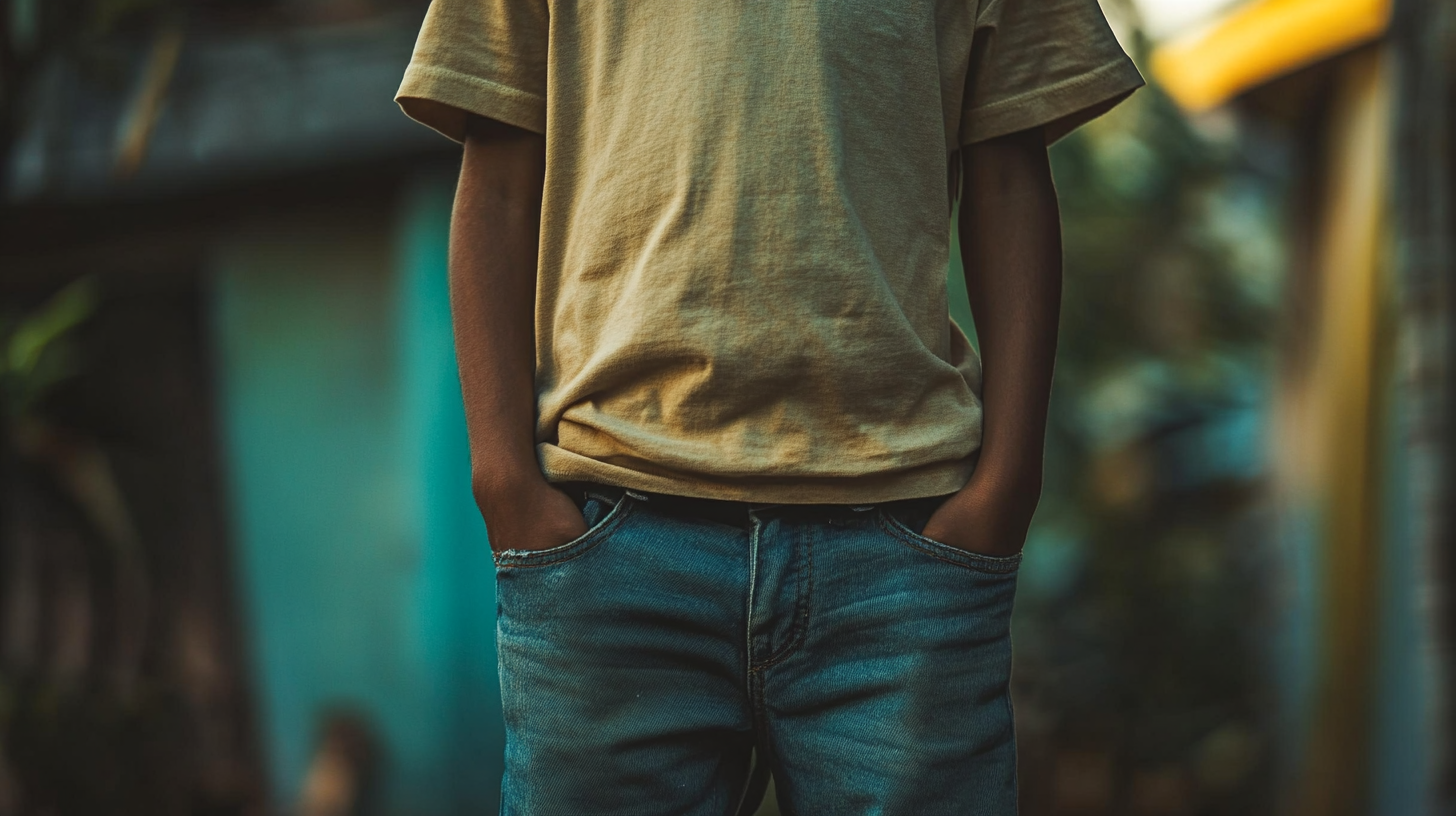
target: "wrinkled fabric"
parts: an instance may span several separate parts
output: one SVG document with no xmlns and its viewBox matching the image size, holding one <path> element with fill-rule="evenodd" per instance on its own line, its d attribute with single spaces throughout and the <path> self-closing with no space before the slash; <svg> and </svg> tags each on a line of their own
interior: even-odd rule
<svg viewBox="0 0 1456 816">
<path fill-rule="evenodd" d="M 405 113 L 457 141 L 463 139 L 467 111 L 545 134 L 547 157 L 535 312 L 538 456 L 549 481 L 588 480 L 685 496 L 794 503 L 875 501 L 952 493 L 968 480 L 981 437 L 981 364 L 965 333 L 948 317 L 946 280 L 953 157 L 963 145 L 1041 124 L 1053 141 L 1144 83 L 1113 36 L 1095 0 L 792 0 L 781 2 L 655 0 L 579 3 L 568 0 L 433 0 L 396 98 Z"/>
<path fill-rule="evenodd" d="M 588 532 L 558 548 L 496 552 L 498 652 L 506 740 L 502 816 L 728 816 L 757 810 L 749 780 L 751 752 L 772 772 L 781 813 L 791 816 L 875 814 L 886 816 L 1014 816 L 1016 810 L 1015 737 L 1009 687 L 1012 651 L 1009 627 L 1021 556 L 985 557 L 920 535 L 943 496 L 889 506 L 749 505 L 736 521 L 675 513 L 657 495 L 588 494 L 582 509 Z"/>
</svg>

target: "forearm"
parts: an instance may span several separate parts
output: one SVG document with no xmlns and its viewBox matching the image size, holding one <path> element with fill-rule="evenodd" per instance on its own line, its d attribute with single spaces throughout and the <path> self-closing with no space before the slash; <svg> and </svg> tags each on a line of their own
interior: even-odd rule
<svg viewBox="0 0 1456 816">
<path fill-rule="evenodd" d="M 540 135 L 473 117 L 466 142 L 452 216 L 449 244 L 449 286 L 456 352 L 468 429 L 475 494 L 483 505 L 519 486 L 543 479 L 535 455 L 534 310 L 541 200 L 544 173 L 544 140 Z"/>
<path fill-rule="evenodd" d="M 1040 486 L 1048 406 L 1056 346 L 1061 292 L 1062 254 L 1059 212 L 1043 138 L 1039 129 L 971 145 L 965 150 L 963 195 L 958 226 L 967 284 L 983 365 L 983 436 L 978 471 L 985 478 L 1030 486 Z"/>
</svg>

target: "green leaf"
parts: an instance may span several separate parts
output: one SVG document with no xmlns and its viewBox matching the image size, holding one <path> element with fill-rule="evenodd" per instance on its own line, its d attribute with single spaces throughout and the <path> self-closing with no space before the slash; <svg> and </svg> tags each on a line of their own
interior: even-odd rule
<svg viewBox="0 0 1456 816">
<path fill-rule="evenodd" d="M 5 357 L 6 368 L 10 374 L 24 379 L 35 372 L 50 349 L 69 332 L 89 317 L 95 310 L 99 298 L 97 285 L 91 277 L 84 277 L 68 285 L 55 294 L 35 313 L 23 319 L 11 335 Z"/>
</svg>

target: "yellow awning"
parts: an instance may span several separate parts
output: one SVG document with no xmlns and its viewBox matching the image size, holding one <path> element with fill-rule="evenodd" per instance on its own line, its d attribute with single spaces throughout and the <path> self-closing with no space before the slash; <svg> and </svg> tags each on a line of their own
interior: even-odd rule
<svg viewBox="0 0 1456 816">
<path fill-rule="evenodd" d="M 1172 40 L 1154 49 L 1150 68 L 1160 85 L 1186 110 L 1197 111 L 1215 107 L 1240 93 L 1319 60 L 1380 36 L 1387 29 L 1392 0 L 1255 0 L 1232 11 L 1206 29 Z"/>
</svg>

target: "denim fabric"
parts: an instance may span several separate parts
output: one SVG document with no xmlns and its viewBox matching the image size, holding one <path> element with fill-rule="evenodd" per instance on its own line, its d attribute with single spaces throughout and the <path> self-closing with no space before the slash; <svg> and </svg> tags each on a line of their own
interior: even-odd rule
<svg viewBox="0 0 1456 816">
<path fill-rule="evenodd" d="M 919 535 L 940 500 L 881 506 L 755 505 L 738 522 L 673 513 L 661 496 L 623 492 L 588 494 L 582 508 L 589 530 L 571 543 L 541 551 L 497 552 L 499 660 L 506 729 L 503 816 L 664 816 L 749 814 L 759 805 L 748 783 L 753 748 L 772 771 L 782 813 L 1001 816 L 1016 814 L 1015 746 L 1008 683 L 1012 659 L 1009 628 L 1019 557 L 987 558 Z"/>
</svg>

